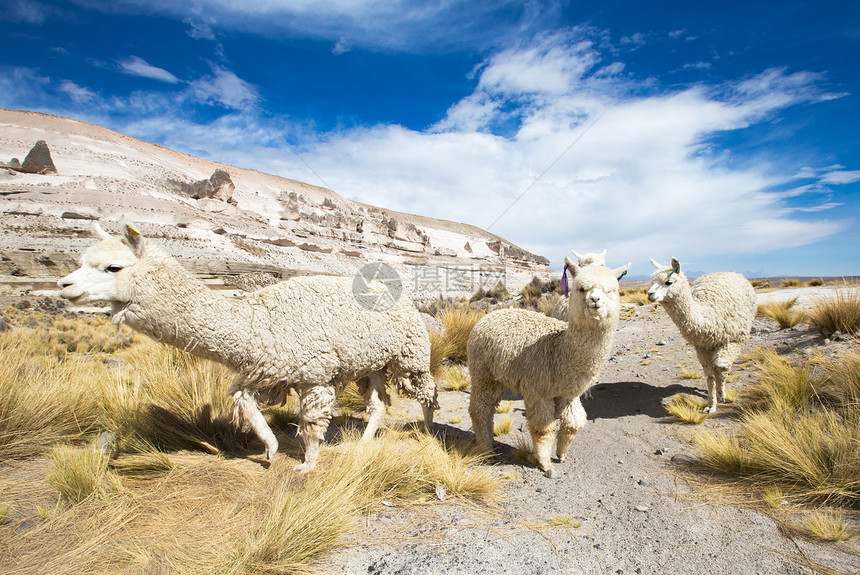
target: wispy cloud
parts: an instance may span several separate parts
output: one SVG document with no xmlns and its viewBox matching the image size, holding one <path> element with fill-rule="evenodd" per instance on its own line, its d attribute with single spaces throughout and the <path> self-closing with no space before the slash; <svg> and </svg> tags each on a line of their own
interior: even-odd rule
<svg viewBox="0 0 860 575">
<path fill-rule="evenodd" d="M 118 61 L 117 63 L 121 72 L 127 74 L 156 80 L 172 84 L 180 82 L 178 78 L 168 71 L 150 64 L 138 56 L 129 56 L 131 57 Z"/>
<path fill-rule="evenodd" d="M 213 65 L 211 75 L 190 82 L 191 93 L 200 102 L 222 106 L 227 108 L 238 109 L 252 108 L 259 102 L 260 96 L 256 87 L 240 78 L 232 71 Z"/>
</svg>

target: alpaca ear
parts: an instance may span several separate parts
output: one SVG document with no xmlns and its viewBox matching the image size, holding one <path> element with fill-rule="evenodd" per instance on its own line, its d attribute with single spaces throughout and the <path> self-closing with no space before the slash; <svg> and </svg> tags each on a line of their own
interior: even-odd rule
<svg viewBox="0 0 860 575">
<path fill-rule="evenodd" d="M 577 260 L 582 261 L 584 254 L 580 254 L 574 250 L 570 250 L 573 254 L 577 259 Z"/>
<path fill-rule="evenodd" d="M 681 270 L 681 266 L 679 261 L 675 258 L 672 258 L 671 263 L 671 267 L 673 271 L 677 274 L 680 274 Z"/>
<path fill-rule="evenodd" d="M 633 262 L 629 262 L 625 266 L 612 270 L 619 282 L 627 273 Z"/>
<path fill-rule="evenodd" d="M 565 260 L 566 267 L 570 272 L 572 277 L 576 277 L 577 273 L 581 270 L 577 263 L 572 262 L 566 255 Z"/>
<path fill-rule="evenodd" d="M 140 232 L 135 227 L 131 222 L 123 222 L 123 236 L 125 240 L 130 246 L 137 257 L 141 257 L 143 252 L 144 242 L 144 238 Z"/>
<path fill-rule="evenodd" d="M 651 258 L 650 257 L 650 261 L 654 268 L 659 269 L 663 267 L 665 267 L 660 264 L 655 259 Z"/>
<path fill-rule="evenodd" d="M 99 239 L 104 240 L 110 239 L 111 237 L 100 225 L 98 220 L 93 220 L 91 226 L 93 232 Z"/>
<path fill-rule="evenodd" d="M 605 249 L 601 252 L 600 256 L 605 258 L 607 251 L 607 249 Z"/>
</svg>

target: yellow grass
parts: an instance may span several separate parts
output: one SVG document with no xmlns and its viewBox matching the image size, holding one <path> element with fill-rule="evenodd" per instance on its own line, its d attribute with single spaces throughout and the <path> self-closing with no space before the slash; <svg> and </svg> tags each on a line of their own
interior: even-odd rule
<svg viewBox="0 0 860 575">
<path fill-rule="evenodd" d="M 631 303 L 639 306 L 651 304 L 647 296 L 648 288 L 624 288 L 619 291 L 620 299 L 621 303 Z"/>
<path fill-rule="evenodd" d="M 449 306 L 437 316 L 443 327 L 443 337 L 446 352 L 444 356 L 454 362 L 465 362 L 467 355 L 466 347 L 469 335 L 475 324 L 485 315 L 484 311 L 469 308 L 459 309 Z"/>
<path fill-rule="evenodd" d="M 802 314 L 793 309 L 797 302 L 797 297 L 788 300 L 767 302 L 758 305 L 757 314 L 760 317 L 764 317 L 775 321 L 782 330 L 797 325 L 802 320 Z"/>
<path fill-rule="evenodd" d="M 702 379 L 702 374 L 694 370 L 689 369 L 683 365 L 678 365 L 681 372 L 677 377 L 682 380 L 697 379 Z"/>
<path fill-rule="evenodd" d="M 853 505 L 860 501 L 860 405 L 858 394 L 860 375 L 860 353 L 856 350 L 843 359 L 818 362 L 821 375 L 813 379 L 810 363 L 791 365 L 771 351 L 765 353 L 759 363 L 761 374 L 759 381 L 748 387 L 739 401 L 742 411 L 736 432 L 728 434 L 722 431 L 709 432 L 695 435 L 693 439 L 700 454 L 703 471 L 736 474 L 735 482 L 755 484 L 757 492 L 775 486 L 794 501 Z"/>
<path fill-rule="evenodd" d="M 509 416 L 505 416 L 494 422 L 493 431 L 494 436 L 502 436 L 510 434 L 512 428 L 513 422 L 513 418 Z"/>
<path fill-rule="evenodd" d="M 667 411 L 675 417 L 678 421 L 695 425 L 703 422 L 708 416 L 701 411 L 707 406 L 707 402 L 701 399 L 686 394 L 680 393 L 675 395 L 667 402 L 666 407 Z"/>
<path fill-rule="evenodd" d="M 467 371 L 461 365 L 450 365 L 443 369 L 441 375 L 437 379 L 437 386 L 444 390 L 464 391 L 470 388 L 471 381 Z"/>
<path fill-rule="evenodd" d="M 495 407 L 495 412 L 500 414 L 509 413 L 511 412 L 513 405 L 513 401 L 502 401 Z"/>
<path fill-rule="evenodd" d="M 227 370 L 141 338 L 109 357 L 99 345 L 74 345 L 89 352 L 65 351 L 61 354 L 19 331 L 14 339 L 0 333 L 0 401 L 3 409 L 0 478 L 0 522 L 12 526 L 0 533 L 0 572 L 12 575 L 28 573 L 118 573 L 141 572 L 209 573 L 318 572 L 318 561 L 343 542 L 346 531 L 358 528 L 360 515 L 380 507 L 382 499 L 406 506 L 435 501 L 438 486 L 448 499 L 491 502 L 497 499 L 501 483 L 493 469 L 483 466 L 481 457 L 418 432 L 401 433 L 383 432 L 373 442 L 359 443 L 357 433 L 347 433 L 343 445 L 324 444 L 318 469 L 308 477 L 292 473 L 301 451 L 290 448 L 290 437 L 281 437 L 283 447 L 269 470 L 259 464 L 260 444 L 230 423 L 232 404 L 225 391 L 233 376 Z M 116 433 L 116 458 L 89 445 L 101 429 Z M 47 452 L 48 460 L 34 457 Z"/>
<path fill-rule="evenodd" d="M 860 334 L 860 288 L 851 288 L 844 290 L 837 291 L 834 296 L 826 298 L 820 298 L 814 302 L 813 307 L 807 311 L 807 320 L 810 325 L 827 335 L 837 332 L 845 334 Z"/>
</svg>

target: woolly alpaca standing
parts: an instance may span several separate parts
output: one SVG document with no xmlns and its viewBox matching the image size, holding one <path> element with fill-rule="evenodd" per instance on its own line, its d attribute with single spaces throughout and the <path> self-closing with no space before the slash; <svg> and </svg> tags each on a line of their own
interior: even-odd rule
<svg viewBox="0 0 860 575">
<path fill-rule="evenodd" d="M 580 267 L 566 258 L 572 277 L 568 322 L 563 322 L 536 312 L 518 309 L 505 309 L 489 313 L 476 324 L 469 337 L 467 347 L 471 386 L 469 411 L 477 441 L 486 450 L 492 450 L 494 411 L 506 389 L 521 393 L 525 404 L 527 421 L 535 449 L 539 467 L 550 477 L 556 476 L 550 457 L 554 438 L 558 429 L 557 457 L 563 462 L 575 433 L 587 423 L 587 417 L 579 398 L 595 378 L 607 359 L 617 326 L 620 308 L 617 279 L 624 274 L 631 264 L 613 271 L 603 266 Z"/>
<path fill-rule="evenodd" d="M 295 278 L 234 299 L 209 289 L 185 270 L 178 261 L 145 239 L 130 224 L 124 224 L 122 237 L 108 236 L 97 223 L 94 228 L 101 240 L 83 254 L 82 267 L 59 281 L 62 296 L 77 304 L 105 301 L 112 305 L 113 322 L 123 322 L 157 340 L 223 364 L 239 373 L 228 391 L 234 397 L 234 416 L 245 419 L 265 445 L 265 456 L 272 460 L 279 445 L 256 403 L 282 403 L 292 387 L 299 394 L 301 422 L 298 430 L 305 442 L 305 462 L 295 468 L 302 473 L 312 470 L 318 459 L 319 447 L 332 416 L 336 390 L 356 379 L 368 405 L 369 419 L 362 439 L 374 436 L 389 399 L 385 387 L 384 370 L 389 369 L 399 386 L 421 403 L 428 430 L 437 404 L 435 384 L 429 372 L 430 346 L 427 329 L 409 299 L 401 297 L 391 308 L 381 311 L 359 305 L 352 290 L 353 278 L 319 276 Z M 386 294 L 384 286 L 371 284 L 381 295 Z"/>
<path fill-rule="evenodd" d="M 651 277 L 652 285 L 648 291 L 648 299 L 652 302 L 660 302 L 679 329 L 684 339 L 694 347 L 707 379 L 708 391 L 708 406 L 702 411 L 715 414 L 718 401 L 725 402 L 724 377 L 748 340 L 751 328 L 757 309 L 755 292 L 749 281 L 740 274 L 729 272 L 707 274 L 690 283 L 681 272 L 680 263 L 673 257 L 670 266 L 663 266 L 651 258 L 652 265 L 656 268 Z"/>
<path fill-rule="evenodd" d="M 563 270 L 562 279 L 562 284 L 563 296 L 556 302 L 549 316 L 563 321 L 567 321 L 568 315 L 568 307 L 567 278 L 566 276 L 568 267 L 566 265 Z M 606 251 L 605 249 L 600 253 L 592 253 L 580 254 L 574 250 L 570 250 L 577 257 L 579 266 L 584 267 L 588 265 L 605 265 L 605 259 Z"/>
</svg>

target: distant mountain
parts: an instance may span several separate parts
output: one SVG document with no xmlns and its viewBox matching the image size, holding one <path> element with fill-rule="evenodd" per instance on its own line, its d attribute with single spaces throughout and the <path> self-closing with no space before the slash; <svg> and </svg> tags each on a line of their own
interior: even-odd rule
<svg viewBox="0 0 860 575">
<path fill-rule="evenodd" d="M 144 232 L 202 276 L 228 282 L 237 277 L 255 273 L 283 277 L 305 273 L 350 275 L 369 262 L 381 261 L 395 268 L 414 297 L 427 298 L 445 294 L 465 295 L 504 279 L 510 289 L 517 289 L 535 277 L 548 278 L 548 261 L 475 226 L 393 211 L 348 200 L 328 189 L 277 176 L 200 159 L 145 142 L 97 126 L 65 118 L 24 111 L 0 110 L 0 251 L 0 276 L 57 277 L 92 240 L 87 232 L 91 220 L 99 219 L 106 229 L 116 231 L 123 216 L 139 224 Z M 44 141 L 50 156 L 40 147 L 38 157 L 51 159 L 56 172 L 32 173 L 24 171 L 20 160 L 40 141 Z"/>
</svg>

